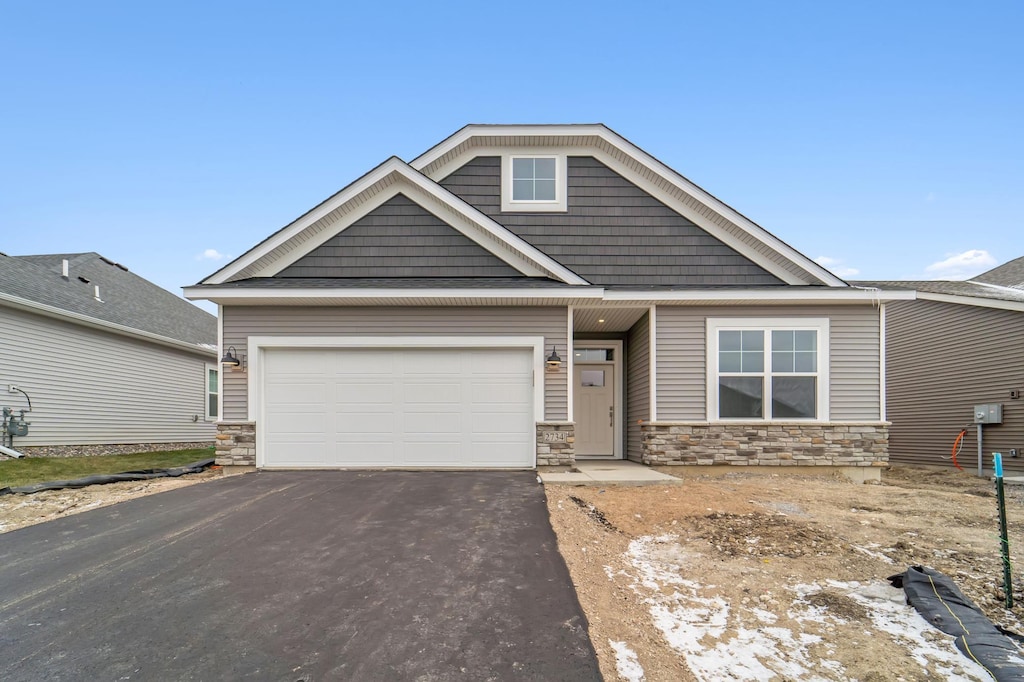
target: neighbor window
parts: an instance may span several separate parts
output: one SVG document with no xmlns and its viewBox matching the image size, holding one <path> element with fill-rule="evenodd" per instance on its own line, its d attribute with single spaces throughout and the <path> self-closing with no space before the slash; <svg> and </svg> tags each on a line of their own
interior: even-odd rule
<svg viewBox="0 0 1024 682">
<path fill-rule="evenodd" d="M 826 420 L 828 383 L 827 366 L 828 342 L 828 319 L 762 319 L 756 320 L 708 319 L 708 413 L 712 419 L 751 420 Z"/>
<path fill-rule="evenodd" d="M 502 171 L 502 211 L 566 211 L 566 156 L 544 154 L 507 156 L 503 158 Z"/>
<path fill-rule="evenodd" d="M 206 389 L 206 420 L 218 420 L 220 403 L 219 398 L 219 380 L 218 382 L 219 370 L 215 365 L 207 364 L 205 368 L 206 375 L 205 379 Z"/>
</svg>

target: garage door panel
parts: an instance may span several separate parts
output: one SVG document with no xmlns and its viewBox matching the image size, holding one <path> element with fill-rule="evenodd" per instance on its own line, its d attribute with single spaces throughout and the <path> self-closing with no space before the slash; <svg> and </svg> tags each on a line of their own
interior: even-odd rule
<svg viewBox="0 0 1024 682">
<path fill-rule="evenodd" d="M 372 383 L 364 379 L 359 381 L 340 380 L 335 384 L 334 393 L 336 404 L 350 406 L 349 409 L 356 408 L 361 405 L 390 405 L 395 401 L 396 387 L 390 379 L 385 382 Z"/>
<path fill-rule="evenodd" d="M 409 441 L 404 444 L 403 457 L 399 464 L 414 466 L 459 466 L 462 459 L 460 455 L 462 450 L 461 443 L 457 441 L 444 441 L 432 442 L 419 440 L 421 441 Z"/>
<path fill-rule="evenodd" d="M 434 410 L 419 413 L 407 412 L 404 415 L 402 430 L 408 440 L 412 440 L 419 434 L 460 434 L 463 429 L 463 422 L 461 413 L 449 412 L 442 412 Z"/>
<path fill-rule="evenodd" d="M 324 406 L 327 393 L 327 386 L 322 377 L 315 381 L 303 382 L 297 382 L 291 379 L 287 382 L 278 382 L 274 384 L 275 392 L 267 397 L 267 406 L 289 406 L 303 404 Z"/>
<path fill-rule="evenodd" d="M 395 446 L 392 442 L 355 441 L 339 443 L 332 450 L 331 466 L 395 466 Z"/>
<path fill-rule="evenodd" d="M 463 388 L 461 384 L 452 382 L 446 376 L 443 380 L 429 383 L 418 380 L 406 381 L 403 385 L 403 398 L 406 405 L 424 404 L 428 405 L 445 404 L 461 405 L 463 398 Z"/>
<path fill-rule="evenodd" d="M 524 349 L 360 349 L 340 348 L 324 350 L 267 349 L 264 356 L 265 412 L 263 422 L 264 466 L 408 467 L 532 467 L 534 463 L 535 431 L 533 408 L 533 350 Z"/>
<path fill-rule="evenodd" d="M 486 413 L 475 412 L 472 417 L 471 431 L 475 438 L 480 434 L 492 433 L 497 434 L 519 434 L 525 438 L 533 422 L 524 415 L 518 414 L 484 412 Z"/>
<path fill-rule="evenodd" d="M 385 434 L 381 436 L 392 440 L 391 434 L 396 429 L 396 414 L 391 411 L 386 412 L 374 411 L 367 407 L 363 410 L 350 412 L 339 412 L 335 418 L 335 433 L 340 436 L 347 434 L 365 434 L 370 433 Z"/>
<path fill-rule="evenodd" d="M 324 365 L 331 368 L 333 374 L 344 377 L 353 376 L 393 376 L 395 369 L 396 358 L 394 352 L 386 349 L 377 350 L 367 349 L 350 349 L 343 351 L 323 351 L 329 355 Z"/>
</svg>

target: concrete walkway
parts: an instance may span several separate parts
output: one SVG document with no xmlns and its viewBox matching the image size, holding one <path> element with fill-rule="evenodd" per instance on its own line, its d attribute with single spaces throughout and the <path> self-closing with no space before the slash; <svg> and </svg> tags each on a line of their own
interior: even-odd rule
<svg viewBox="0 0 1024 682">
<path fill-rule="evenodd" d="M 635 462 L 623 460 L 577 460 L 574 471 L 553 472 L 539 472 L 538 475 L 543 483 L 548 484 L 599 485 L 672 485 L 684 483 L 681 479 L 655 471 L 649 467 Z"/>
</svg>

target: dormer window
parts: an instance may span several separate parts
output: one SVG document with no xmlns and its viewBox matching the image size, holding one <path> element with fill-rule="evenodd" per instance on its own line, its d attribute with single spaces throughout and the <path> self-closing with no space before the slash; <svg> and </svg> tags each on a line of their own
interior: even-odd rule
<svg viewBox="0 0 1024 682">
<path fill-rule="evenodd" d="M 502 167 L 502 212 L 563 212 L 567 210 L 566 197 L 566 159 L 565 155 L 539 154 L 504 155 Z"/>
</svg>

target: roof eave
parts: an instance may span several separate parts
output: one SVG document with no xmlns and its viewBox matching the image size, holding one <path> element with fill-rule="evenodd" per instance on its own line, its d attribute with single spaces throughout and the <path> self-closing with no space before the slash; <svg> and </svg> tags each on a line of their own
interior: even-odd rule
<svg viewBox="0 0 1024 682">
<path fill-rule="evenodd" d="M 47 317 L 61 320 L 75 324 L 149 342 L 155 344 L 205 355 L 216 358 L 218 353 L 216 348 L 159 335 L 92 317 L 3 293 L 0 293 L 0 303 L 10 307 L 35 313 Z"/>
</svg>

